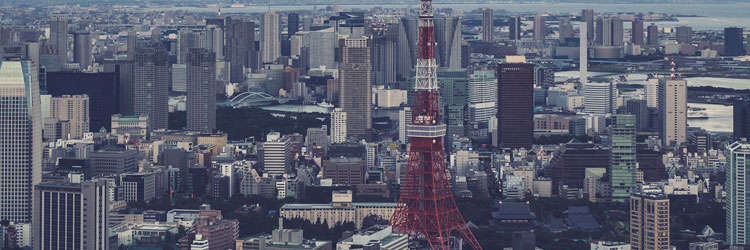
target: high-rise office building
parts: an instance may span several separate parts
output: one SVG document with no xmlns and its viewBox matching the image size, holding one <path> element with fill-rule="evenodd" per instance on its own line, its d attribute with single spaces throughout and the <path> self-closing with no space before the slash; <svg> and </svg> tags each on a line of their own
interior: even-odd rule
<svg viewBox="0 0 750 250">
<path fill-rule="evenodd" d="M 216 126 L 216 100 L 215 73 L 216 69 L 215 65 L 215 54 L 207 49 L 201 48 L 191 48 L 187 56 L 187 129 L 191 131 L 198 131 L 208 133 L 212 133 Z"/>
<path fill-rule="evenodd" d="M 644 43 L 644 25 L 642 20 L 640 19 L 636 19 L 632 21 L 631 30 L 631 42 L 635 45 L 643 45 Z"/>
<path fill-rule="evenodd" d="M 496 86 L 497 81 L 496 80 L 495 72 L 488 70 L 476 70 L 469 76 L 468 89 L 468 112 L 469 122 L 477 122 L 488 123 L 491 118 L 497 114 L 497 94 L 498 89 Z"/>
<path fill-rule="evenodd" d="M 647 27 L 647 45 L 652 46 L 658 46 L 659 44 L 659 30 L 657 26 L 653 23 L 651 25 Z"/>
<path fill-rule="evenodd" d="M 521 18 L 516 16 L 511 16 L 513 17 L 509 17 L 508 21 L 509 25 L 509 40 L 520 40 L 522 32 L 521 27 Z"/>
<path fill-rule="evenodd" d="M 693 32 L 691 27 L 685 26 L 680 26 L 676 27 L 676 40 L 678 44 L 691 44 L 692 42 L 692 38 Z"/>
<path fill-rule="evenodd" d="M 25 61 L 2 61 L 0 65 L 0 99 L 4 100 L 0 104 L 0 128 L 0 158 L 2 173 L 0 177 L 0 218 L 18 223 L 30 223 L 32 219 L 32 208 L 33 186 L 41 182 L 42 170 L 42 128 L 41 105 L 37 75 L 31 62 Z"/>
<path fill-rule="evenodd" d="M 117 97 L 113 99 L 117 102 L 117 108 L 120 114 L 127 115 L 133 115 L 133 103 L 134 99 L 133 94 L 134 89 L 133 80 L 133 71 L 134 65 L 133 60 L 135 56 L 135 52 L 134 50 L 133 59 L 123 60 L 107 61 L 103 64 L 104 72 L 112 74 L 109 76 L 114 76 L 113 83 L 113 87 L 119 85 L 119 87 L 116 91 Z M 93 100 L 97 97 L 89 97 Z M 93 120 L 93 113 L 92 118 Z"/>
<path fill-rule="evenodd" d="M 660 79 L 659 86 L 659 111 L 661 123 L 660 135 L 663 141 L 663 145 L 668 146 L 677 146 L 686 142 L 687 126 L 687 82 L 684 80 L 674 78 L 670 79 Z"/>
<path fill-rule="evenodd" d="M 483 35 L 482 40 L 486 42 L 493 42 L 494 27 L 494 23 L 493 10 L 489 8 L 484 8 L 482 14 L 483 14 L 482 25 L 482 33 Z"/>
<path fill-rule="evenodd" d="M 288 18 L 287 22 L 288 28 L 287 27 L 288 36 L 290 37 L 294 35 L 299 31 L 300 25 L 300 19 L 299 14 L 295 13 L 289 13 L 287 17 Z"/>
<path fill-rule="evenodd" d="M 54 182 L 46 182 L 35 186 L 33 197 L 35 201 L 33 207 L 34 218 L 32 223 L 33 233 L 33 249 L 37 250 L 48 249 L 98 249 L 105 250 L 109 249 L 109 235 L 108 226 L 109 206 L 107 181 L 103 180 L 77 182 L 75 183 L 58 181 Z"/>
<path fill-rule="evenodd" d="M 607 172 L 611 183 L 611 195 L 612 201 L 621 202 L 626 202 L 629 197 L 633 194 L 635 190 L 637 166 L 636 151 L 636 118 L 632 115 L 618 115 L 612 116 L 612 124 L 610 128 L 610 135 L 612 142 L 610 153 L 610 167 Z"/>
<path fill-rule="evenodd" d="M 245 68 L 259 69 L 257 51 L 255 45 L 255 24 L 256 23 L 239 18 L 227 17 L 225 25 L 226 47 L 226 56 L 230 64 L 230 82 L 235 83 L 244 81 L 245 77 L 244 72 Z"/>
<path fill-rule="evenodd" d="M 743 34 L 743 28 L 735 27 L 729 27 L 724 29 L 724 55 L 729 56 L 739 56 L 744 55 Z"/>
<path fill-rule="evenodd" d="M 206 38 L 204 34 L 199 31 L 194 31 L 191 29 L 183 28 L 178 31 L 178 41 L 177 45 L 179 53 L 177 53 L 178 59 L 178 64 L 186 64 L 189 50 L 191 48 L 200 48 L 205 47 Z"/>
<path fill-rule="evenodd" d="M 623 39 L 624 32 L 622 19 L 617 16 L 612 17 L 608 17 L 600 18 L 596 20 L 596 44 L 602 46 L 622 46 L 624 42 Z"/>
<path fill-rule="evenodd" d="M 346 122 L 347 124 L 347 113 L 340 108 L 336 108 L 331 114 L 331 133 L 330 140 L 332 144 L 338 143 L 342 143 L 346 141 L 347 129 Z"/>
<path fill-rule="evenodd" d="M 134 60 L 135 56 L 136 49 L 137 43 L 137 33 L 134 29 L 129 29 L 127 32 L 127 59 L 130 60 Z"/>
<path fill-rule="evenodd" d="M 453 135 L 464 136 L 467 123 L 465 117 L 465 112 L 467 104 L 467 89 L 469 76 L 467 69 L 447 68 L 437 68 L 437 76 L 441 106 L 439 108 L 442 115 L 441 118 L 446 125 L 448 135 Z M 407 102 L 414 103 L 414 93 L 409 93 Z"/>
<path fill-rule="evenodd" d="M 594 27 L 595 21 L 595 13 L 593 9 L 583 9 L 581 14 L 582 18 L 582 21 L 585 22 L 587 27 L 586 31 L 586 36 L 588 41 L 591 41 L 595 39 L 595 31 Z"/>
<path fill-rule="evenodd" d="M 50 43 L 54 46 L 58 56 L 58 65 L 63 66 L 67 61 L 68 39 L 68 16 L 63 14 L 55 14 L 50 17 L 50 35 L 49 39 Z"/>
<path fill-rule="evenodd" d="M 617 94 L 617 89 L 613 82 L 589 82 L 583 85 L 584 99 L 584 110 L 586 113 L 597 114 L 612 114 L 615 108 L 616 104 L 615 102 Z"/>
<path fill-rule="evenodd" d="M 339 68 L 339 80 L 341 85 L 340 92 L 340 106 L 346 113 L 347 137 L 357 140 L 365 139 L 369 140 L 372 126 L 372 95 L 371 80 L 372 76 L 371 55 L 371 40 L 366 37 L 358 37 L 354 38 L 348 38 L 340 40 L 340 44 L 341 62 Z"/>
<path fill-rule="evenodd" d="M 572 38 L 574 33 L 573 26 L 570 20 L 570 18 L 560 18 L 559 21 L 559 39 L 561 42 L 565 42 L 565 39 L 570 38 Z"/>
<path fill-rule="evenodd" d="M 461 68 L 462 53 L 461 48 L 463 41 L 461 33 L 461 17 L 443 17 L 435 19 L 435 40 L 437 44 L 436 57 L 439 67 L 454 68 Z"/>
<path fill-rule="evenodd" d="M 741 138 L 745 138 L 750 140 L 750 98 L 745 100 L 738 100 L 733 103 L 733 136 L 737 139 Z"/>
<path fill-rule="evenodd" d="M 276 13 L 272 11 L 268 11 L 263 14 L 261 21 L 261 43 L 262 63 L 274 63 L 281 55 L 281 35 L 280 16 Z"/>
<path fill-rule="evenodd" d="M 312 31 L 304 35 L 301 57 L 306 61 L 307 67 L 312 68 L 317 68 L 325 66 L 327 69 L 331 69 L 335 68 L 335 51 L 337 40 L 337 36 L 333 28 L 329 28 L 321 30 Z"/>
<path fill-rule="evenodd" d="M 93 66 L 92 45 L 92 38 L 90 33 L 86 32 L 80 32 L 75 34 L 74 41 L 74 62 L 79 63 L 79 69 L 82 71 L 86 71 Z"/>
<path fill-rule="evenodd" d="M 396 61 L 399 57 L 397 53 L 396 41 L 397 37 L 396 29 L 388 29 L 380 34 L 374 35 L 372 39 L 373 52 L 373 77 L 374 75 L 373 83 L 377 85 L 385 85 L 396 82 Z"/>
<path fill-rule="evenodd" d="M 725 184 L 726 196 L 725 200 L 726 216 L 726 243 L 729 245 L 746 245 L 750 244 L 750 226 L 747 222 L 750 215 L 750 203 L 747 198 L 750 194 L 748 190 L 748 185 L 750 185 L 750 143 L 746 142 L 735 142 L 727 146 L 724 154 L 726 158 L 725 172 L 726 174 Z"/>
<path fill-rule="evenodd" d="M 206 26 L 205 31 L 205 37 L 206 43 L 205 48 L 208 48 L 210 52 L 214 53 L 217 60 L 222 60 L 224 57 L 224 32 L 223 28 L 215 24 L 211 24 Z"/>
<path fill-rule="evenodd" d="M 658 108 L 659 106 L 659 83 L 661 81 L 657 78 L 652 78 L 654 77 L 647 79 L 644 83 L 644 91 L 646 95 L 646 99 L 648 107 L 651 108 Z"/>
<path fill-rule="evenodd" d="M 497 99 L 498 141 L 501 148 L 531 148 L 533 141 L 533 88 L 534 64 L 525 62 L 524 56 L 507 56 L 506 62 L 498 64 L 497 79 Z"/>
<path fill-rule="evenodd" d="M 635 100 L 628 100 L 626 103 L 626 109 L 628 113 L 634 115 L 636 118 L 636 128 L 637 132 L 641 132 L 648 131 L 650 128 L 651 121 L 650 120 L 650 114 L 649 109 L 647 105 L 647 100 L 639 100 L 633 99 Z"/>
<path fill-rule="evenodd" d="M 52 97 L 50 103 L 50 117 L 60 120 L 68 121 L 70 135 L 63 135 L 64 138 L 75 139 L 79 139 L 83 138 L 83 134 L 89 132 L 90 123 L 89 108 L 89 96 L 84 94 L 85 95 L 65 95 L 57 97 Z"/>
<path fill-rule="evenodd" d="M 399 111 L 399 141 L 404 144 L 408 143 L 409 141 L 409 137 L 407 136 L 406 127 L 407 129 L 407 124 L 411 124 L 412 113 L 411 108 L 412 107 L 405 107 L 400 110 Z"/>
<path fill-rule="evenodd" d="M 134 115 L 148 115 L 151 128 L 155 130 L 160 129 L 166 129 L 168 124 L 168 102 L 169 66 L 166 49 L 160 46 L 155 46 L 146 48 L 138 48 L 135 58 L 134 73 Z"/>
<path fill-rule="evenodd" d="M 57 97 L 65 95 L 87 95 L 89 99 L 89 127 L 86 131 L 98 131 L 102 128 L 109 130 L 111 116 L 120 112 L 120 90 L 118 87 L 119 80 L 116 72 L 95 73 L 81 72 L 47 72 L 47 90 L 50 95 Z"/>
<path fill-rule="evenodd" d="M 398 31 L 397 46 L 398 55 L 400 55 L 399 60 L 396 60 L 397 68 L 396 76 L 398 81 L 405 81 L 412 77 L 412 72 L 416 64 L 417 48 L 416 50 L 417 38 L 417 29 L 418 23 L 416 18 L 412 17 L 402 17 L 399 21 Z"/>
<path fill-rule="evenodd" d="M 630 197 L 630 249 L 635 250 L 655 250 L 670 249 L 670 202 L 666 197 L 653 195 L 639 194 Z"/>
<path fill-rule="evenodd" d="M 290 138 L 285 136 L 281 136 L 281 134 L 277 132 L 272 132 L 267 135 L 266 140 L 263 144 L 263 171 L 272 176 L 280 176 L 290 171 L 291 172 L 293 156 L 291 152 L 292 143 Z"/>
<path fill-rule="evenodd" d="M 546 26 L 546 22 L 544 16 L 538 15 L 534 17 L 534 40 L 541 41 L 545 40 L 546 35 L 547 33 Z"/>
</svg>

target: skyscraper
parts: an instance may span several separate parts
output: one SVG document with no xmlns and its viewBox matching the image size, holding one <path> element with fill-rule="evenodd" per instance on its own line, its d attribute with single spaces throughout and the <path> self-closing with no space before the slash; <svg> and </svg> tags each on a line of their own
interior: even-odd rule
<svg viewBox="0 0 750 250">
<path fill-rule="evenodd" d="M 287 22 L 288 28 L 288 36 L 290 37 L 294 35 L 298 32 L 300 27 L 300 23 L 299 14 L 295 13 L 289 13 L 287 17 L 288 18 Z"/>
<path fill-rule="evenodd" d="M 179 53 L 178 54 L 178 64 L 186 64 L 189 50 L 191 48 L 200 48 L 205 47 L 204 43 L 206 40 L 203 34 L 199 31 L 194 31 L 190 29 L 184 28 L 179 30 L 178 35 L 178 42 L 177 44 Z"/>
<path fill-rule="evenodd" d="M 87 95 L 89 99 L 88 113 L 89 117 L 90 125 L 87 131 L 98 131 L 102 128 L 109 129 L 111 116 L 120 112 L 120 90 L 117 85 L 123 83 L 118 80 L 117 73 L 113 72 L 99 73 L 77 72 L 48 72 L 46 76 L 48 84 L 47 89 L 49 94 L 57 97 L 65 95 Z"/>
<path fill-rule="evenodd" d="M 493 10 L 489 8 L 485 8 L 484 10 L 483 8 L 482 30 L 483 38 L 482 36 L 483 41 L 488 42 L 493 42 L 494 25 Z"/>
<path fill-rule="evenodd" d="M 263 14 L 261 21 L 261 43 L 262 63 L 274 63 L 281 55 L 281 37 L 280 16 L 276 13 L 272 11 L 268 11 Z"/>
<path fill-rule="evenodd" d="M 587 40 L 590 41 L 594 40 L 595 36 L 594 34 L 595 30 L 594 24 L 595 14 L 593 9 L 583 9 L 582 12 L 582 21 L 585 22 L 587 27 L 586 31 Z"/>
<path fill-rule="evenodd" d="M 417 57 L 416 59 L 417 29 L 418 24 L 416 18 L 410 17 L 402 17 L 399 21 L 397 44 L 397 52 L 400 56 L 399 60 L 396 60 L 397 70 L 396 76 L 398 81 L 405 81 L 410 78 L 416 64 Z"/>
<path fill-rule="evenodd" d="M 68 38 L 68 16 L 63 14 L 55 14 L 50 17 L 50 39 L 49 37 L 50 44 L 54 45 L 56 51 L 58 56 L 58 63 L 61 67 L 65 64 L 67 60 Z"/>
<path fill-rule="evenodd" d="M 468 93 L 468 116 L 470 122 L 483 122 L 488 123 L 491 118 L 497 114 L 497 92 L 495 71 L 487 70 L 476 70 L 469 76 Z"/>
<path fill-rule="evenodd" d="M 612 17 L 606 17 L 597 19 L 596 36 L 596 44 L 603 46 L 623 46 L 623 38 L 624 32 L 622 19 L 616 16 Z"/>
<path fill-rule="evenodd" d="M 60 181 L 43 183 L 35 186 L 33 211 L 35 215 L 33 221 L 33 246 L 35 250 L 50 249 L 98 249 L 105 250 L 109 249 L 108 222 L 108 198 L 107 181 L 103 180 L 85 181 L 79 183 L 73 183 Z"/>
<path fill-rule="evenodd" d="M 531 148 L 533 140 L 533 90 L 534 64 L 525 62 L 524 56 L 507 56 L 506 62 L 498 64 L 497 78 L 498 86 L 497 95 L 498 140 L 501 148 Z"/>
<path fill-rule="evenodd" d="M 691 44 L 692 42 L 692 38 L 693 32 L 691 27 L 685 26 L 680 26 L 676 27 L 676 41 L 680 44 Z"/>
<path fill-rule="evenodd" d="M 438 65 L 439 67 L 454 68 L 461 68 L 461 61 L 462 57 L 461 50 L 462 43 L 461 28 L 461 17 L 443 17 L 435 19 L 435 40 L 437 44 L 437 49 L 436 53 Z"/>
<path fill-rule="evenodd" d="M 372 127 L 372 97 L 371 80 L 372 76 L 371 55 L 371 40 L 366 37 L 352 37 L 340 40 L 340 45 L 341 61 L 339 71 L 339 80 L 341 85 L 340 92 L 340 99 L 341 107 L 346 114 L 346 121 L 347 127 L 346 132 L 348 138 L 352 138 L 358 141 L 364 139 L 369 140 L 370 131 Z"/>
<path fill-rule="evenodd" d="M 733 136 L 738 139 L 741 138 L 745 138 L 750 139 L 750 99 L 744 100 L 738 100 L 733 103 Z"/>
<path fill-rule="evenodd" d="M 92 45 L 91 34 L 87 32 L 80 32 L 75 34 L 74 52 L 74 62 L 79 63 L 80 70 L 87 71 L 90 66 L 93 66 Z"/>
<path fill-rule="evenodd" d="M 610 168 L 607 172 L 611 183 L 611 195 L 612 201 L 619 202 L 626 202 L 629 197 L 634 193 L 636 186 L 636 146 L 636 118 L 632 115 L 623 115 L 620 114 L 612 116 L 612 124 L 610 128 L 610 135 L 612 142 L 610 153 Z"/>
<path fill-rule="evenodd" d="M 2 190 L 0 194 L 0 218 L 18 223 L 30 223 L 32 219 L 32 198 L 33 186 L 40 183 L 42 172 L 42 122 L 37 72 L 34 72 L 32 63 L 27 61 L 5 61 L 0 63 L 0 111 L 0 128 L 0 159 L 2 171 L 0 175 L 0 186 Z"/>
<path fill-rule="evenodd" d="M 226 47 L 226 57 L 230 64 L 230 82 L 235 83 L 244 81 L 245 77 L 244 70 L 246 68 L 258 69 L 258 60 L 257 52 L 255 48 L 255 23 L 239 18 L 227 17 L 225 25 Z"/>
<path fill-rule="evenodd" d="M 631 42 L 635 45 L 643 45 L 644 43 L 644 32 L 643 21 L 640 19 L 636 19 L 632 21 L 631 32 Z"/>
<path fill-rule="evenodd" d="M 560 18 L 559 21 L 559 40 L 564 43 L 566 38 L 572 38 L 574 32 L 572 23 L 570 22 L 570 18 Z"/>
<path fill-rule="evenodd" d="M 724 29 L 724 38 L 725 56 L 739 56 L 744 55 L 743 34 L 743 28 L 735 27 L 729 27 Z"/>
<path fill-rule="evenodd" d="M 588 82 L 583 85 L 584 99 L 584 110 L 586 113 L 597 114 L 612 114 L 616 106 L 615 102 L 617 94 L 617 90 L 613 82 Z"/>
<path fill-rule="evenodd" d="M 673 78 L 671 79 L 660 79 L 659 86 L 659 111 L 661 123 L 661 131 L 660 135 L 663 141 L 663 145 L 668 146 L 677 146 L 686 142 L 687 124 L 687 82 L 684 80 Z"/>
<path fill-rule="evenodd" d="M 538 15 L 534 17 L 534 40 L 541 41 L 545 40 L 546 35 L 547 33 L 545 20 L 544 16 Z"/>
<path fill-rule="evenodd" d="M 216 126 L 216 97 L 215 76 L 216 72 L 215 61 L 215 54 L 203 48 L 191 48 L 187 56 L 187 130 L 212 133 Z"/>
<path fill-rule="evenodd" d="M 89 110 L 89 96 L 84 94 L 85 95 L 65 95 L 57 97 L 52 97 L 50 103 L 50 116 L 59 120 L 64 120 L 69 122 L 70 128 L 70 135 L 69 139 L 79 139 L 83 138 L 83 134 L 89 132 L 90 123 Z M 68 135 L 63 135 L 64 138 L 68 138 Z"/>
<path fill-rule="evenodd" d="M 166 129 L 168 126 L 168 99 L 169 67 L 167 53 L 164 47 L 153 45 L 155 46 L 144 48 L 138 48 L 135 58 L 134 75 L 134 115 L 148 115 L 151 128 L 155 130 L 160 129 Z"/>
<path fill-rule="evenodd" d="M 134 60 L 137 43 L 137 31 L 131 29 L 127 31 L 127 59 L 130 60 Z"/>
<path fill-rule="evenodd" d="M 206 25 L 205 33 L 206 39 L 205 37 L 206 43 L 205 48 L 208 48 L 210 52 L 215 54 L 217 60 L 222 60 L 224 57 L 224 33 L 223 28 L 219 26 L 214 24 Z"/>
<path fill-rule="evenodd" d="M 750 226 L 747 222 L 750 215 L 750 203 L 747 198 L 750 194 L 748 190 L 748 185 L 750 185 L 750 143 L 746 142 L 734 142 L 726 148 L 725 152 L 726 160 L 725 170 L 726 174 L 725 184 L 726 196 L 726 202 L 725 206 L 726 210 L 726 243 L 729 245 L 748 245 L 750 242 Z"/>
<path fill-rule="evenodd" d="M 668 197 L 659 196 L 655 195 L 639 194 L 630 197 L 630 246 L 632 250 L 658 250 L 670 248 L 670 203 Z"/>
<path fill-rule="evenodd" d="M 653 23 L 647 28 L 647 45 L 652 46 L 658 46 L 659 44 L 659 30 L 657 26 Z"/>
<path fill-rule="evenodd" d="M 374 35 L 372 43 L 373 49 L 373 70 L 374 76 L 373 83 L 379 85 L 384 85 L 396 82 L 396 61 L 399 57 L 397 53 L 396 40 L 397 38 L 396 29 L 388 29 L 380 34 Z"/>
<path fill-rule="evenodd" d="M 520 40 L 521 38 L 521 31 L 522 33 L 521 26 L 521 22 L 520 17 L 512 16 L 514 17 L 509 17 L 508 21 L 509 25 L 509 40 Z"/>
</svg>

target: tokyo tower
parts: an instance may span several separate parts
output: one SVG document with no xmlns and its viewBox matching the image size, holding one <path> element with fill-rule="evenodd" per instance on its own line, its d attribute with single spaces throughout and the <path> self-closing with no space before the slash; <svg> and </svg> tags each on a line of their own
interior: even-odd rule
<svg viewBox="0 0 750 250">
<path fill-rule="evenodd" d="M 482 249 L 478 242 L 468 227 L 457 207 L 449 184 L 445 162 L 443 139 L 446 133 L 446 125 L 441 123 L 440 115 L 439 92 L 437 78 L 437 65 L 435 57 L 436 44 L 434 34 L 434 22 L 432 0 L 422 0 L 419 13 L 418 46 L 415 85 L 415 94 L 411 124 L 407 124 L 407 134 L 410 138 L 410 147 L 407 167 L 401 189 L 399 202 L 390 220 L 392 227 L 399 232 L 409 234 L 411 239 L 425 240 L 433 250 L 450 250 L 451 233 L 455 233 L 469 244 L 473 249 L 478 250 Z"/>
</svg>

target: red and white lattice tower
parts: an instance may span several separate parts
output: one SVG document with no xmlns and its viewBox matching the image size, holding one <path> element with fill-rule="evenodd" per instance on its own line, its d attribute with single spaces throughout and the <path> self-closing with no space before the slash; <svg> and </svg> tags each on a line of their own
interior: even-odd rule
<svg viewBox="0 0 750 250">
<path fill-rule="evenodd" d="M 446 133 L 446 125 L 441 123 L 439 108 L 439 93 L 437 77 L 437 65 L 435 57 L 436 43 L 435 44 L 432 0 L 422 0 L 419 15 L 418 52 L 416 69 L 415 94 L 411 124 L 407 124 L 407 134 L 410 138 L 410 146 L 408 162 L 405 177 L 402 183 L 399 202 L 389 222 L 397 232 L 409 234 L 411 239 L 426 240 L 432 250 L 450 250 L 450 237 L 452 233 L 462 238 L 475 250 L 481 250 L 481 247 L 464 220 L 458 209 L 452 194 L 446 169 L 443 142 L 443 138 Z"/>
</svg>

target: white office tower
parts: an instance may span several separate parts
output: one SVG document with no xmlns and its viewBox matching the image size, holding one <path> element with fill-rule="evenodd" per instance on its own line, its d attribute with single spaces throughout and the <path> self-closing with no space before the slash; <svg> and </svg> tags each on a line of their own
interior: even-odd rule
<svg viewBox="0 0 750 250">
<path fill-rule="evenodd" d="M 342 143 L 346 141 L 347 128 L 346 125 L 347 117 L 347 113 L 340 108 L 336 108 L 331 114 L 331 144 L 338 143 Z"/>
<path fill-rule="evenodd" d="M 586 35 L 588 31 L 587 30 L 587 26 L 588 26 L 586 22 L 579 22 L 580 31 L 579 32 L 580 36 L 579 59 L 579 66 L 580 78 L 579 80 L 582 87 L 587 83 L 588 79 L 587 71 L 588 61 L 587 62 L 588 56 L 588 40 Z"/>
<path fill-rule="evenodd" d="M 411 107 L 404 107 L 403 109 L 399 111 L 399 141 L 404 144 L 408 143 L 409 137 L 407 136 L 407 132 L 406 130 L 407 124 L 410 124 L 412 119 L 412 112 Z"/>
<path fill-rule="evenodd" d="M 283 136 L 278 132 L 272 132 L 267 135 L 266 142 L 263 143 L 263 172 L 268 174 L 270 176 L 281 176 L 291 170 L 293 157 L 294 157 L 291 152 L 291 140 L 289 137 Z"/>
<path fill-rule="evenodd" d="M 276 13 L 272 11 L 269 11 L 264 13 L 262 17 L 261 34 L 261 41 L 262 63 L 272 63 L 276 61 L 281 55 L 281 39 L 280 16 Z"/>
<path fill-rule="evenodd" d="M 746 175 L 750 169 L 750 145 L 746 142 L 736 142 L 726 147 L 725 155 L 727 159 L 725 168 L 726 176 L 725 184 L 726 196 L 726 201 L 725 205 L 726 211 L 726 243 L 729 245 L 746 245 L 750 244 L 750 224 L 746 223 L 750 215 L 750 203 L 747 197 L 750 196 L 748 185 L 750 185 L 750 175 Z"/>
<path fill-rule="evenodd" d="M 671 79 L 661 79 L 659 86 L 659 111 L 663 119 L 661 136 L 663 140 L 663 145 L 668 146 L 676 146 L 686 142 L 687 124 L 687 82 L 673 76 Z"/>
<path fill-rule="evenodd" d="M 479 70 L 470 75 L 468 90 L 469 94 L 469 122 L 480 122 L 485 123 L 489 122 L 490 118 L 496 116 L 497 110 L 496 101 L 497 103 L 497 82 L 494 71 L 490 70 Z"/>
<path fill-rule="evenodd" d="M 647 105 L 650 108 L 657 108 L 658 106 L 658 99 L 659 95 L 658 91 L 659 87 L 659 79 L 657 78 L 649 78 L 644 82 L 645 86 L 644 88 L 645 90 Z"/>
<path fill-rule="evenodd" d="M 0 176 L 0 218 L 17 223 L 31 223 L 32 198 L 33 186 L 41 182 L 42 158 L 42 122 L 38 79 L 32 63 L 27 61 L 2 61 L 0 65 L 0 125 Z"/>
<path fill-rule="evenodd" d="M 592 114 L 612 114 L 615 106 L 616 94 L 616 88 L 612 82 L 590 82 L 583 85 L 584 93 L 584 112 Z"/>
</svg>

